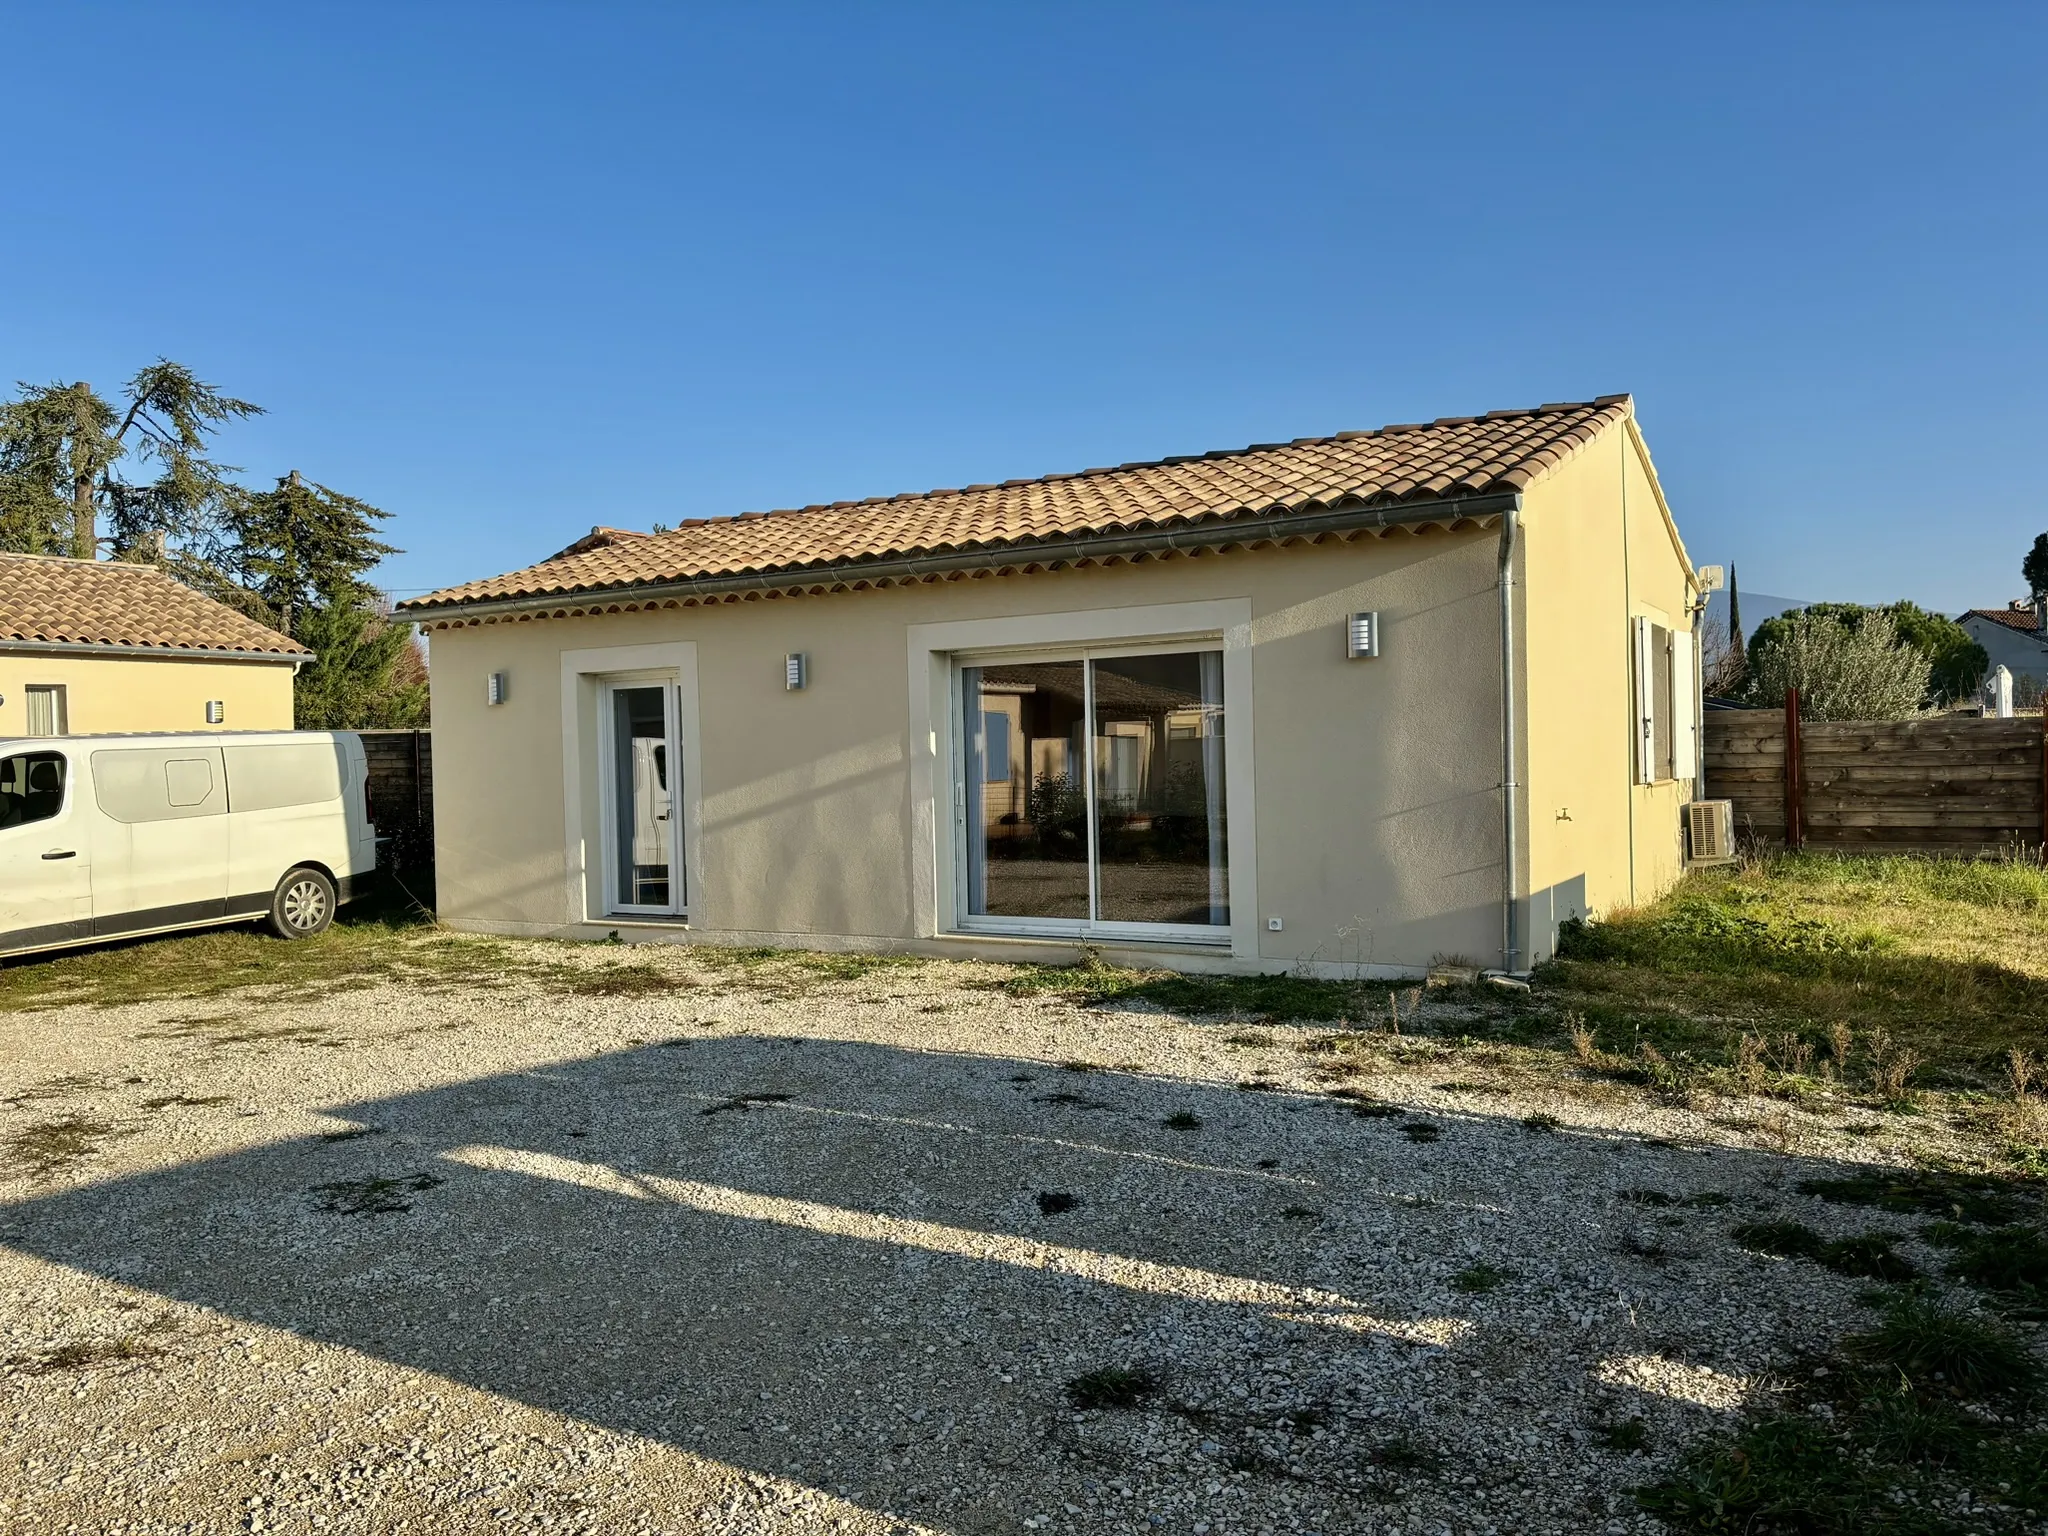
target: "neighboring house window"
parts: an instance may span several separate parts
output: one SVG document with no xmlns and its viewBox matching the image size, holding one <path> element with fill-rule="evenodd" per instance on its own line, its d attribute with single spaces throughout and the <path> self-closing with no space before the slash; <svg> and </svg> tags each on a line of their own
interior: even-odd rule
<svg viewBox="0 0 2048 1536">
<path fill-rule="evenodd" d="M 34 737 L 62 736 L 68 734 L 68 715 L 65 686 L 61 685 L 30 685 L 25 688 L 27 715 L 27 735 Z"/>
<path fill-rule="evenodd" d="M 1225 816 L 1223 658 L 1221 648 L 1184 646 L 961 665 L 959 672 L 964 745 L 966 918 L 980 926 L 1067 931 L 1102 927 L 1188 932 L 1188 937 L 1220 937 L 1230 924 Z"/>
<path fill-rule="evenodd" d="M 1646 618 L 1633 619 L 1634 634 L 1635 754 L 1637 784 L 1694 778 L 1696 774 L 1697 686 L 1692 634 L 1673 630 Z"/>
<path fill-rule="evenodd" d="M 55 753 L 27 753 L 0 759 L 0 830 L 55 817 L 63 806 L 66 759 Z"/>
</svg>

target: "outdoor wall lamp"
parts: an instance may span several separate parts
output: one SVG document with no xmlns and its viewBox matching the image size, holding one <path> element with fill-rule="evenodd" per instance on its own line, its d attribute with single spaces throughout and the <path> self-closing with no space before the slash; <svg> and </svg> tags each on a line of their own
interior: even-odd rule
<svg viewBox="0 0 2048 1536">
<path fill-rule="evenodd" d="M 487 680 L 487 705 L 492 706 L 502 705 L 506 700 L 508 693 L 508 676 L 504 671 L 488 673 Z"/>
<path fill-rule="evenodd" d="M 798 691 L 806 688 L 808 683 L 808 653 L 788 653 L 785 658 L 784 686 L 786 691 Z"/>
<path fill-rule="evenodd" d="M 1346 623 L 1346 656 L 1352 660 L 1376 658 L 1380 652 L 1380 616 L 1377 611 L 1351 614 Z"/>
</svg>

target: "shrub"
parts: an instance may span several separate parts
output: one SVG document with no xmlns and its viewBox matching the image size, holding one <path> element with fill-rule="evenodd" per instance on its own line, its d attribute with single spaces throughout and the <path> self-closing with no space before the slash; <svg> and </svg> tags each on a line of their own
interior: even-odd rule
<svg viewBox="0 0 2048 1536">
<path fill-rule="evenodd" d="M 1782 706 L 1788 688 L 1799 689 L 1803 718 L 1818 720 L 1903 720 L 1921 715 L 1930 688 L 1931 666 L 1923 654 L 1901 640 L 1894 618 L 1886 612 L 1872 612 L 1854 626 L 1832 615 L 1802 613 L 1786 617 L 1782 630 L 1759 643 L 1751 659 L 1749 698 L 1762 707 Z"/>
</svg>

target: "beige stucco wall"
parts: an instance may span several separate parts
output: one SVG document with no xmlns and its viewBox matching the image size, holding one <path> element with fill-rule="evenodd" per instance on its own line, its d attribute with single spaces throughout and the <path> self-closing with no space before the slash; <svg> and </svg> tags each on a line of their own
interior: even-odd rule
<svg viewBox="0 0 2048 1536">
<path fill-rule="evenodd" d="M 150 657 L 96 657 L 48 652 L 23 652 L 0 649 L 0 736 L 21 735 L 27 730 L 26 687 L 34 683 L 65 686 L 69 733 L 75 735 L 125 732 L 292 729 L 294 668 L 289 663 L 209 661 Z M 226 715 L 220 727 L 208 727 L 204 706 L 210 699 L 223 701 Z"/>
<path fill-rule="evenodd" d="M 1232 869 L 1232 905 L 1256 905 L 1258 950 L 1237 963 L 1420 967 L 1449 954 L 1496 965 L 1500 946 L 1499 676 L 1494 534 L 1435 532 L 1046 575 L 989 578 L 879 591 L 438 630 L 432 635 L 439 897 L 443 917 L 460 926 L 526 933 L 603 932 L 611 923 L 577 929 L 567 865 L 561 652 L 685 641 L 696 644 L 701 799 L 690 936 L 773 941 L 918 942 L 915 892 L 934 877 L 914 856 L 909 625 L 1242 597 L 1252 608 L 1257 890 Z M 1364 608 L 1383 613 L 1383 656 L 1355 663 L 1344 658 L 1343 616 Z M 780 686 L 783 656 L 810 653 L 811 687 L 792 694 Z M 486 674 L 507 673 L 508 702 L 486 706 Z M 677 936 L 630 927 L 632 937 Z"/>
<path fill-rule="evenodd" d="M 1575 915 L 1601 914 L 1650 900 L 1674 882 L 1683 871 L 1681 807 L 1693 797 L 1691 777 L 1641 787 L 1633 782 L 1634 714 L 1631 618 L 1649 617 L 1690 638 L 1690 565 L 1659 502 L 1653 468 L 1634 434 L 1614 430 L 1531 489 L 1525 498 L 1522 590 L 1527 655 L 1528 871 L 1535 962 L 1548 958 L 1557 923 Z"/>
</svg>

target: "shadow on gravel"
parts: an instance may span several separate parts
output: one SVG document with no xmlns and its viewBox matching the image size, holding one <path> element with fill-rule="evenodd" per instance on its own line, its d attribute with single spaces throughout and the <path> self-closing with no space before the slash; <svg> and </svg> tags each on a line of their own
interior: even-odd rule
<svg viewBox="0 0 2048 1536">
<path fill-rule="evenodd" d="M 1325 1529 L 1363 1529 L 1368 1509 L 1401 1502 L 1577 1528 L 1598 1512 L 1622 1513 L 1649 1464 L 1626 1459 L 1724 1423 L 1738 1398 L 1728 1381 L 1778 1361 L 1788 1332 L 1823 1343 L 1858 1322 L 1855 1281 L 1799 1259 L 1759 1258 L 1729 1238 L 1735 1224 L 1798 1218 L 1840 1233 L 1908 1227 L 1901 1218 L 1802 1195 L 1799 1182 L 1852 1175 L 1839 1164 L 1429 1112 L 1442 1135 L 1426 1142 L 1350 1099 L 1094 1071 L 1078 1095 L 1045 1063 L 803 1039 L 747 1037 L 682 1041 L 332 1110 L 360 1127 L 19 1202 L 0 1212 L 0 1239 L 43 1258 L 325 1341 L 963 1533 L 1013 1529 L 1020 1516 L 1108 1499 L 1141 1520 L 1209 1480 L 1244 1473 L 1233 1518 L 1306 1506 Z M 1123 1400 L 1075 1384 L 1133 1383 Z"/>
</svg>

